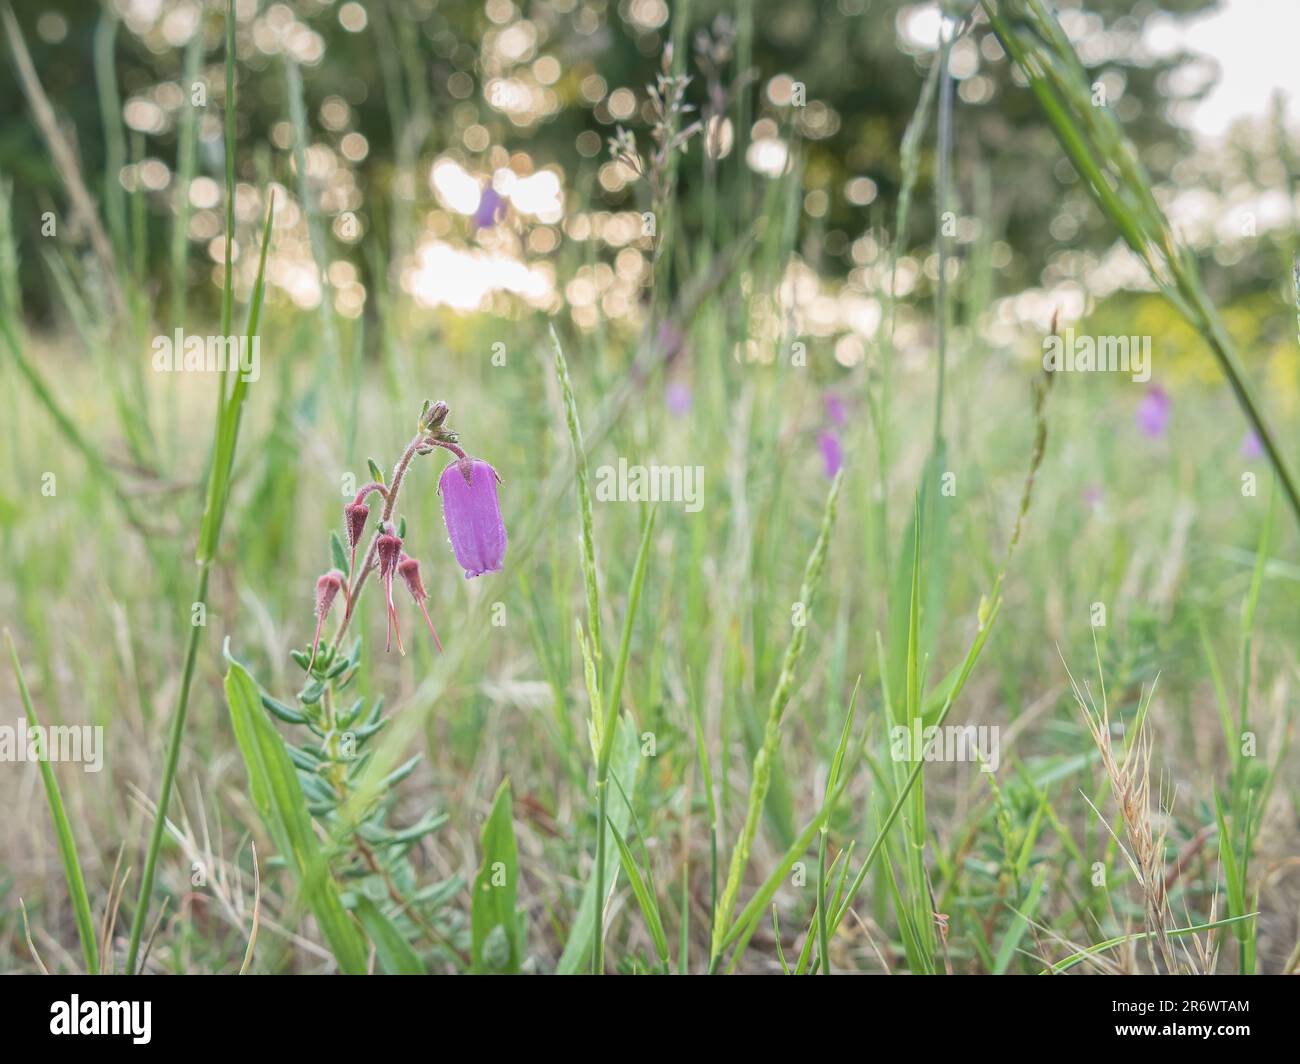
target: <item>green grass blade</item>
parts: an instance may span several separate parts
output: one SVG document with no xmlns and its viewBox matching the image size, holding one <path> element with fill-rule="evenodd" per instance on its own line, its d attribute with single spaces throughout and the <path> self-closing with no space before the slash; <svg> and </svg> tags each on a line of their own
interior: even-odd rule
<svg viewBox="0 0 1300 1064">
<path fill-rule="evenodd" d="M 511 787 L 508 778 L 500 784 L 480 837 L 482 863 L 474 880 L 471 913 L 473 971 L 477 973 L 518 973 L 523 959 L 523 944 L 520 939 L 516 907 L 518 879 L 518 858 L 513 826 Z"/>
<path fill-rule="evenodd" d="M 575 974 L 590 970 L 596 925 L 597 884 L 594 869 L 585 886 L 573 924 L 556 970 L 558 974 Z M 616 736 L 609 772 L 621 782 L 629 794 L 634 792 L 642 761 L 637 735 L 624 717 L 616 723 Z M 616 803 L 606 817 L 607 826 L 626 834 L 631 812 L 626 803 Z M 614 888 L 617 878 L 617 867 L 601 891 L 600 907 L 603 911 L 605 899 Z M 607 849 L 617 846 L 611 833 L 607 831 Z"/>
<path fill-rule="evenodd" d="M 621 865 L 628 879 L 649 931 L 661 964 L 666 968 L 670 961 L 668 945 L 657 900 L 651 892 L 638 867 L 635 859 L 622 835 L 611 825 L 611 834 L 618 847 Z"/>
<path fill-rule="evenodd" d="M 845 917 L 864 881 L 867 873 L 878 856 L 887 836 L 925 765 L 924 760 L 917 760 L 895 799 L 879 830 L 832 923 L 832 935 Z M 936 720 L 935 727 L 941 727 L 974 668 L 991 631 L 1000 607 L 1000 599 L 995 598 L 981 619 L 980 627 L 963 663 L 961 671 Z"/>
<path fill-rule="evenodd" d="M 771 778 L 772 763 L 778 752 L 781 719 L 793 690 L 795 675 L 806 641 L 807 627 L 806 623 L 796 627 L 786 649 L 781 671 L 769 704 L 763 743 L 755 757 L 751 771 L 751 785 L 745 821 L 733 850 L 727 878 L 714 918 L 711 966 L 715 969 L 727 940 L 728 927 L 759 823 Z M 806 613 L 810 617 L 825 564 L 831 532 L 835 521 L 839 491 L 843 477 L 843 470 L 836 474 L 829 490 L 817 538 L 806 563 L 798 600 L 805 605 Z"/>
<path fill-rule="evenodd" d="M 242 666 L 232 662 L 225 678 L 225 692 L 233 731 L 246 768 L 252 801 L 295 879 L 343 972 L 360 975 L 367 970 L 367 953 L 365 939 L 343 907 L 338 890 L 319 845 L 295 767 L 280 736 L 266 716 L 256 684 Z"/>
<path fill-rule="evenodd" d="M 206 603 L 211 566 L 219 539 L 240 421 L 239 414 L 247 384 L 238 373 L 228 411 L 226 374 L 218 374 L 218 399 L 212 459 L 208 472 L 207 496 L 196 555 L 199 570 L 192 603 Z M 190 694 L 202 626 L 192 625 L 187 643 L 178 700 L 170 729 L 157 811 L 145 857 L 143 872 L 129 939 L 126 971 L 133 974 L 154 881 L 157 857 L 165 827 L 165 818 L 185 730 Z M 223 337 L 230 337 L 233 312 L 233 284 L 235 101 L 235 25 L 233 0 L 226 0 L 226 247 L 221 319 Z M 258 273 L 254 283 L 246 337 L 250 344 L 257 328 L 264 288 L 266 261 L 273 207 L 273 201 L 268 208 Z"/>
<path fill-rule="evenodd" d="M 826 911 L 830 903 L 827 893 L 827 853 L 829 826 L 824 822 L 820 828 L 818 894 L 816 928 L 819 954 L 824 975 L 829 975 L 829 936 L 827 926 Z M 855 714 L 857 697 L 860 686 L 860 677 L 854 687 L 849 708 L 829 773 L 823 801 L 828 803 L 837 789 Z"/>
<path fill-rule="evenodd" d="M 109 229 L 120 261 L 127 260 L 127 236 L 125 192 L 119 176 L 127 161 L 121 102 L 116 74 L 115 47 L 120 21 L 110 5 L 105 5 L 95 28 L 93 44 L 93 69 L 100 109 L 100 118 L 106 144 L 105 165 L 103 180 L 104 200 Z"/>
<path fill-rule="evenodd" d="M 1223 866 L 1229 916 L 1238 917 L 1247 911 L 1245 879 L 1233 845 L 1232 836 L 1228 829 L 1222 802 L 1216 790 L 1215 797 L 1215 811 L 1218 830 L 1220 860 Z M 1240 974 L 1253 974 L 1253 938 L 1247 925 L 1242 923 L 1234 926 L 1233 931 L 1238 943 Z"/>
<path fill-rule="evenodd" d="M 1126 943 L 1140 941 L 1152 937 L 1155 932 L 1147 931 L 1133 933 L 1115 937 L 1081 950 L 1046 968 L 1040 974 L 1062 974 L 1092 956 Z M 1253 912 L 1236 916 L 1232 916 L 1197 925 L 1167 930 L 1165 934 L 1171 937 L 1193 934 L 1235 924 L 1259 915 Z"/>
<path fill-rule="evenodd" d="M 180 113 L 178 131 L 177 200 L 170 241 L 171 301 L 173 318 L 183 324 L 186 312 L 188 295 L 186 264 L 189 243 L 189 225 L 191 216 L 190 189 L 196 171 L 198 117 L 196 108 L 191 103 L 193 87 L 198 79 L 203 56 L 203 32 L 197 29 L 185 49 L 181 89 L 185 96 Z"/>
<path fill-rule="evenodd" d="M 66 813 L 58 783 L 49 760 L 43 755 L 38 763 L 54 828 L 84 960 L 88 974 L 98 974 L 100 961 L 89 901 L 73 832 Z M 5 634 L 24 712 L 30 726 L 40 728 L 41 724 L 31 700 L 11 633 L 6 629 Z"/>
<path fill-rule="evenodd" d="M 1016 911 L 1013 921 L 1003 938 L 993 962 L 993 974 L 1001 975 L 1007 971 L 1014 957 L 1025 932 L 1028 928 L 1041 899 L 1049 868 L 1045 864 L 1040 869 L 1030 886 L 1023 905 Z"/>
<path fill-rule="evenodd" d="M 766 909 L 775 893 L 795 863 L 807 850 L 830 814 L 835 802 L 842 793 L 842 789 L 826 802 L 788 848 L 781 859 L 722 936 L 713 964 L 715 971 L 720 959 L 720 954 L 743 936 L 747 938 L 752 931 L 756 921 Z"/>
<path fill-rule="evenodd" d="M 595 554 L 591 495 L 587 456 L 575 398 L 566 360 L 557 334 L 551 325 L 550 334 L 555 354 L 555 370 L 561 389 L 565 410 L 566 424 L 573 451 L 579 503 L 582 570 L 588 605 L 588 627 L 598 676 L 603 650 L 599 590 Z"/>
<path fill-rule="evenodd" d="M 426 975 L 428 970 L 401 932 L 373 901 L 363 894 L 358 894 L 354 911 L 375 948 L 377 962 L 388 975 Z"/>
<path fill-rule="evenodd" d="M 612 723 L 618 714 L 635 621 L 648 567 L 648 563 L 657 509 L 651 506 L 646 517 L 630 583 L 625 617 L 608 697 L 604 701 L 605 718 L 601 729 L 602 745 L 600 756 L 602 765 L 607 764 Z"/>
</svg>

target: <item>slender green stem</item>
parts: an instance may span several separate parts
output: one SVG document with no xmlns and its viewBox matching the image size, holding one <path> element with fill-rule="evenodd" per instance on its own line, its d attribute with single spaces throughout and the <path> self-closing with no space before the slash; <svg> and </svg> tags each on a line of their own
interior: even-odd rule
<svg viewBox="0 0 1300 1064">
<path fill-rule="evenodd" d="M 938 449 L 942 436 L 949 314 L 947 278 L 948 239 L 946 234 L 952 138 L 952 96 L 953 80 L 949 67 L 950 56 L 956 33 L 945 40 L 938 60 L 941 64 L 938 123 L 938 161 L 936 185 L 936 243 L 938 262 L 938 275 L 936 287 L 936 320 L 937 374 L 933 432 L 934 448 Z"/>
<path fill-rule="evenodd" d="M 712 932 L 710 972 L 716 971 L 725 945 L 726 936 L 771 783 L 773 764 L 778 757 L 782 717 L 793 691 L 796 671 L 806 643 L 808 620 L 823 573 L 831 532 L 835 522 L 838 500 L 843 474 L 842 470 L 837 473 L 828 493 L 816 542 L 806 562 L 798 600 L 805 608 L 804 623 L 796 627 L 786 649 L 780 674 L 769 703 L 762 744 L 752 762 L 750 788 L 744 825 L 733 849 L 725 886 L 715 912 Z"/>
<path fill-rule="evenodd" d="M 630 586 L 627 609 L 607 704 L 604 711 L 596 769 L 597 813 L 597 849 L 595 875 L 596 889 L 596 930 L 593 948 L 593 973 L 603 975 L 603 935 L 604 875 L 607 825 L 606 814 L 609 770 L 627 661 L 630 653 L 632 631 L 648 564 L 649 551 L 657 510 L 651 508 L 645 521 Z"/>
<path fill-rule="evenodd" d="M 818 864 L 818 901 L 816 913 L 817 919 L 817 935 L 820 966 L 824 975 L 830 974 L 827 920 L 826 911 L 829 901 L 826 888 L 827 868 L 828 826 L 824 823 L 820 829 Z"/>
<path fill-rule="evenodd" d="M 226 507 L 247 382 L 240 374 L 231 387 L 225 373 L 217 375 L 218 403 L 205 506 L 195 559 L 199 568 L 193 604 L 206 607 L 208 583 Z M 202 624 L 192 623 L 187 645 L 181 686 L 169 733 L 162 783 L 131 928 L 125 971 L 135 974 L 141 937 L 148 912 L 159 850 L 165 830 L 167 809 L 183 739 Z M 233 0 L 226 0 L 226 166 L 226 254 L 221 319 L 223 337 L 230 338 L 233 313 L 234 167 L 235 81 L 234 70 L 235 56 Z M 257 334 L 274 203 L 268 204 L 258 271 L 249 308 L 246 336 L 249 342 Z"/>
<path fill-rule="evenodd" d="M 199 641 L 203 626 L 192 623 L 187 643 L 177 709 L 173 716 L 166 753 L 159 801 L 145 858 L 140 890 L 132 923 L 125 968 L 126 974 L 135 974 L 138 952 L 156 869 L 157 858 L 165 828 L 167 804 L 175 777 L 185 726 L 187 706 L 194 673 Z M 210 569 L 209 565 L 201 565 L 199 571 L 193 602 L 200 603 L 206 602 Z"/>
<path fill-rule="evenodd" d="M 606 823 L 607 811 L 608 781 L 605 774 L 600 774 L 596 780 L 597 803 L 597 848 L 596 852 L 595 929 L 593 944 L 592 973 L 598 975 L 604 974 L 604 917 L 605 893 L 604 876 Z"/>
</svg>

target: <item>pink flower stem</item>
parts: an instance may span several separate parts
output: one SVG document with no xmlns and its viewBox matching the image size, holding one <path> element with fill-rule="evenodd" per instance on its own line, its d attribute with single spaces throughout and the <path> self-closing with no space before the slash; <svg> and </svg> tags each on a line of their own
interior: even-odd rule
<svg viewBox="0 0 1300 1064">
<path fill-rule="evenodd" d="M 358 490 L 353 502 L 353 505 L 364 503 L 369 494 L 377 492 L 387 500 L 389 493 L 388 489 L 381 483 L 377 481 L 372 481 L 364 485 Z"/>
</svg>

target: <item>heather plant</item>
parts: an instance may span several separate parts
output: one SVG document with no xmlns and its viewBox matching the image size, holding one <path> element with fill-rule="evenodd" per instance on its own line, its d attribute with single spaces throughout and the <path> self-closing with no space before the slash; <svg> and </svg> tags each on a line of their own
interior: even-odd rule
<svg viewBox="0 0 1300 1064">
<path fill-rule="evenodd" d="M 403 549 L 409 532 L 398 502 L 416 460 L 445 449 L 453 456 L 438 479 L 445 525 L 454 555 L 467 579 L 502 570 L 508 536 L 498 508 L 496 471 L 485 461 L 467 456 L 447 422 L 451 410 L 445 402 L 425 401 L 415 433 L 386 479 L 372 459 L 369 464 L 373 479 L 362 485 L 343 511 L 343 538 L 333 531 L 328 539 L 333 567 L 318 578 L 315 588 L 315 630 L 310 648 L 291 651 L 305 678 L 292 707 L 257 687 L 259 707 L 283 723 L 305 728 L 309 734 L 300 744 L 284 746 L 298 784 L 297 792 L 282 779 L 282 793 L 263 812 L 272 833 L 286 812 L 306 813 L 322 828 L 328 841 L 316 867 L 301 868 L 302 879 L 318 900 L 317 916 L 344 942 L 352 938 L 337 910 L 354 912 L 379 951 L 383 966 L 394 974 L 425 969 L 414 947 L 422 943 L 461 968 L 480 964 L 479 948 L 472 957 L 464 933 L 442 912 L 445 901 L 463 885 L 455 878 L 422 885 L 409 854 L 446 821 L 446 815 L 428 812 L 415 823 L 399 827 L 390 823 L 398 784 L 417 768 L 417 755 L 362 789 L 357 785 L 371 766 L 372 741 L 388 724 L 383 696 L 355 696 L 354 683 L 362 663 L 362 639 L 344 646 L 369 576 L 377 574 L 386 614 L 386 650 L 404 654 L 398 604 L 402 587 L 424 618 L 439 652 L 443 649 L 430 615 L 419 562 Z M 250 732 L 262 726 L 261 743 L 270 744 L 274 758 L 276 737 L 267 735 L 257 706 L 250 706 L 251 674 L 227 652 L 232 668 L 226 685 L 232 715 Z M 266 753 L 252 737 L 240 740 L 250 778 L 266 771 Z M 378 499 L 374 528 L 358 567 L 358 549 L 370 523 L 370 498 Z M 320 631 L 337 607 L 340 614 L 334 634 L 322 644 Z M 333 876 L 342 884 L 335 898 Z"/>
</svg>

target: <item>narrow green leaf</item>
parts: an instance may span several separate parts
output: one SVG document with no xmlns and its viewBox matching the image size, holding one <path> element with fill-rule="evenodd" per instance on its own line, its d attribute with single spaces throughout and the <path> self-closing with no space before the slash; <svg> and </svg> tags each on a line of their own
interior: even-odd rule
<svg viewBox="0 0 1300 1064">
<path fill-rule="evenodd" d="M 1022 907 L 1015 911 L 1015 916 L 1000 945 L 994 961 L 993 973 L 998 975 L 1005 974 L 1015 955 L 1020 942 L 1032 919 L 1039 903 L 1050 866 L 1043 864 L 1031 884 Z"/>
<path fill-rule="evenodd" d="M 662 964 L 666 966 L 669 962 L 668 945 L 657 901 L 651 893 L 637 865 L 635 857 L 631 852 L 621 834 L 611 825 L 611 834 L 619 849 L 620 860 L 651 935 L 656 951 Z"/>
<path fill-rule="evenodd" d="M 471 916 L 473 972 L 478 973 L 518 973 L 523 957 L 515 910 L 518 879 L 518 860 L 513 826 L 510 782 L 507 778 L 500 785 L 480 836 L 482 863 L 473 882 Z"/>
<path fill-rule="evenodd" d="M 1040 974 L 1061 974 L 1092 956 L 1128 942 L 1140 941 L 1152 936 L 1155 932 L 1148 931 L 1128 934 L 1112 938 L 1096 944 L 1073 954 L 1043 970 Z M 1252 912 L 1197 925 L 1167 930 L 1165 934 L 1171 937 L 1193 934 L 1235 924 L 1254 917 L 1259 913 Z"/>
<path fill-rule="evenodd" d="M 233 730 L 248 773 L 250 793 L 254 804 L 320 926 L 343 972 L 362 975 L 367 969 L 367 952 L 364 938 L 343 907 L 336 884 L 321 852 L 298 776 L 283 741 L 263 711 L 257 686 L 242 665 L 232 663 L 225 678 L 225 689 Z"/>
<path fill-rule="evenodd" d="M 427 969 L 407 940 L 398 929 L 371 899 L 359 893 L 356 901 L 355 912 L 376 950 L 376 959 L 385 972 L 394 975 L 427 975 Z"/>
<path fill-rule="evenodd" d="M 750 790 L 744 824 L 733 848 L 725 885 L 714 915 L 711 943 L 711 968 L 716 969 L 722 952 L 736 930 L 736 924 L 728 929 L 771 780 L 771 764 L 778 758 L 781 720 L 793 691 L 796 670 L 803 653 L 809 627 L 806 623 L 795 628 L 784 654 L 781 671 L 769 702 L 763 742 L 752 763 Z M 806 561 L 798 598 L 810 615 L 821 582 L 833 527 L 835 523 L 839 493 L 843 479 L 842 469 L 836 475 L 829 489 L 816 541 Z"/>
<path fill-rule="evenodd" d="M 332 530 L 330 536 L 331 559 L 333 567 L 346 575 L 349 568 L 349 556 L 337 531 Z"/>
<path fill-rule="evenodd" d="M 73 832 L 65 810 L 59 786 L 42 740 L 41 757 L 38 763 L 50 811 L 86 967 L 89 974 L 99 974 L 99 957 L 89 902 Z M 11 633 L 6 629 L 5 634 L 24 712 L 30 727 L 40 728 L 41 724 L 31 700 Z"/>
<path fill-rule="evenodd" d="M 558 974 L 576 974 L 589 971 L 596 924 L 596 905 L 597 889 L 594 871 L 586 883 L 575 920 L 556 970 Z M 636 734 L 624 718 L 620 718 L 616 727 L 616 737 L 610 765 L 610 773 L 621 781 L 628 793 L 634 793 L 642 759 Z M 607 817 L 607 827 L 611 826 L 622 832 L 626 832 L 631 815 L 626 803 L 615 802 Z M 601 908 L 617 881 L 617 866 L 604 886 Z M 610 848 L 616 845 L 611 832 L 607 831 L 607 841 Z"/>
</svg>

